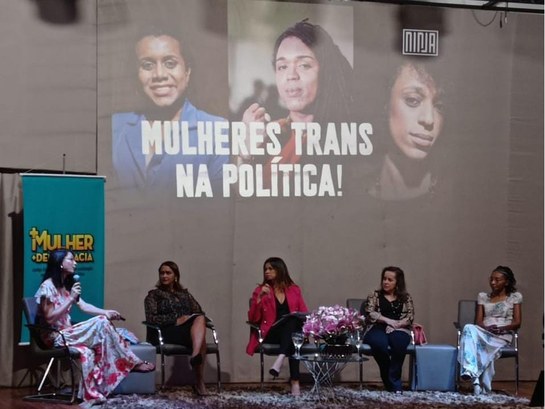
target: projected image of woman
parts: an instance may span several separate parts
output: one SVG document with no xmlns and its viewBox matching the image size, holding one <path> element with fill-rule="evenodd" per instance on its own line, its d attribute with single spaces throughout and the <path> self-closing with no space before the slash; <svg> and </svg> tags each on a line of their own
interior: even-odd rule
<svg viewBox="0 0 545 409">
<path fill-rule="evenodd" d="M 189 56 L 188 43 L 182 40 L 178 34 L 163 25 L 158 24 L 154 27 L 146 26 L 136 37 L 134 48 L 137 66 L 137 74 L 142 93 L 146 102 L 142 112 L 117 113 L 112 117 L 113 163 L 120 185 L 139 187 L 172 186 L 176 176 L 176 164 L 192 165 L 193 174 L 195 178 L 200 165 L 206 165 L 210 182 L 221 182 L 223 164 L 228 163 L 229 155 L 205 154 L 185 154 L 180 149 L 179 153 L 166 153 L 164 147 L 151 144 L 144 146 L 142 134 L 142 121 L 148 121 L 156 126 L 158 121 L 188 122 L 189 128 L 189 146 L 198 147 L 199 136 L 197 132 L 197 123 L 206 121 L 217 122 L 225 119 L 210 114 L 195 107 L 186 96 L 191 76 L 191 64 Z M 162 133 L 171 131 L 165 131 L 163 122 Z M 177 136 L 172 132 L 172 140 Z"/>
<path fill-rule="evenodd" d="M 323 124 L 330 122 L 348 121 L 351 117 L 352 103 L 351 85 L 353 72 L 351 65 L 330 36 L 321 26 L 302 20 L 280 34 L 275 43 L 272 61 L 280 101 L 287 110 L 287 116 L 281 119 L 275 118 L 281 126 L 283 132 L 279 139 L 282 146 L 281 163 L 297 163 L 301 159 L 295 152 L 295 138 L 291 128 L 291 122 L 317 122 Z M 244 123 L 257 122 L 268 122 L 272 119 L 267 111 L 267 107 L 254 103 L 247 108 L 242 119 Z"/>
<path fill-rule="evenodd" d="M 386 200 L 405 200 L 414 198 L 424 195 L 433 191 L 436 181 L 436 176 L 433 172 L 430 157 L 443 129 L 444 119 L 442 100 L 442 89 L 424 64 L 409 62 L 405 62 L 398 69 L 389 93 L 389 100 L 387 104 L 387 126 L 389 135 L 386 142 L 386 151 L 383 163 L 377 181 L 370 191 L 373 196 Z"/>
</svg>

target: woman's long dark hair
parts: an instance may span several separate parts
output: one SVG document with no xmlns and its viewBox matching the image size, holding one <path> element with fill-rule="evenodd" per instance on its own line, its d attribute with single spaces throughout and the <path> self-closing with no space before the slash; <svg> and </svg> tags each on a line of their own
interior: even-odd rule
<svg viewBox="0 0 545 409">
<path fill-rule="evenodd" d="M 505 276 L 507 280 L 507 284 L 505 290 L 507 294 L 508 295 L 509 295 L 517 291 L 516 286 L 517 281 L 516 280 L 513 271 L 508 267 L 499 265 L 491 272 L 498 272 Z"/>
<path fill-rule="evenodd" d="M 69 291 L 74 283 L 73 276 L 72 274 L 63 281 L 63 269 L 62 265 L 64 258 L 72 251 L 65 249 L 56 249 L 49 253 L 46 271 L 43 278 L 42 282 L 43 282 L 50 278 L 56 288 L 64 287 Z"/>
<path fill-rule="evenodd" d="M 401 268 L 394 266 L 389 266 L 383 268 L 381 275 L 381 280 L 379 293 L 383 294 L 384 293 L 382 289 L 382 281 L 386 272 L 389 271 L 394 272 L 396 276 L 396 286 L 394 290 L 394 294 L 396 295 L 397 299 L 401 301 L 401 302 L 405 302 L 408 294 L 406 289 L 406 285 L 405 281 L 404 272 Z"/>
<path fill-rule="evenodd" d="M 291 278 L 286 264 L 281 258 L 277 257 L 270 257 L 263 263 L 263 272 L 265 272 L 266 265 L 270 264 L 277 274 L 276 279 L 274 285 L 284 290 L 290 286 L 294 284 L 294 282 Z M 268 284 L 264 277 L 263 281 L 261 285 Z"/>
<path fill-rule="evenodd" d="M 159 266 L 158 271 L 160 273 L 162 267 L 165 266 L 169 267 L 174 273 L 176 277 L 176 279 L 174 282 L 173 286 L 175 291 L 182 291 L 183 287 L 180 282 L 180 271 L 178 266 L 175 262 L 171 261 L 165 261 Z M 157 288 L 164 289 L 162 285 L 160 280 L 159 279 L 156 285 Z"/>
<path fill-rule="evenodd" d="M 353 96 L 352 92 L 353 70 L 350 64 L 328 33 L 320 26 L 309 22 L 305 19 L 288 28 L 280 34 L 275 43 L 273 55 L 273 66 L 274 68 L 278 50 L 283 40 L 290 37 L 295 37 L 299 39 L 314 52 L 320 66 L 318 91 L 313 109 L 314 121 L 323 123 L 332 122 L 350 122 L 352 115 Z"/>
</svg>

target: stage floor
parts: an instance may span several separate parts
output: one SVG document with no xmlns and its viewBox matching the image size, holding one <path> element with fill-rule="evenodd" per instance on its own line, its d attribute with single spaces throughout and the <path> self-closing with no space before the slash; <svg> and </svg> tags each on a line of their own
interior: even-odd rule
<svg viewBox="0 0 545 409">
<path fill-rule="evenodd" d="M 0 388 L 0 409 L 57 409 L 68 406 L 56 404 L 36 402 L 31 402 L 23 401 L 22 397 L 33 393 L 34 389 L 26 387 L 24 388 Z M 531 399 L 536 382 L 534 381 L 521 381 L 519 384 L 519 396 L 524 398 Z M 514 382 L 500 381 L 493 383 L 493 389 L 514 396 L 515 388 Z M 379 386 L 375 383 L 366 383 L 370 388 L 375 389 Z M 215 391 L 215 384 L 207 385 L 211 391 Z M 237 384 L 228 384 L 230 388 L 236 387 Z M 247 386 L 250 384 L 239 384 L 242 386 Z M 351 386 L 355 384 L 341 384 Z M 303 385 L 303 387 L 310 387 L 310 385 Z"/>
</svg>

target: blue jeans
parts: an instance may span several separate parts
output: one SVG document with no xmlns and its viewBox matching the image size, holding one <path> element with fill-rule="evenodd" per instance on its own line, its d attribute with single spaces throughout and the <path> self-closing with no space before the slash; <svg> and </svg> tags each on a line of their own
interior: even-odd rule
<svg viewBox="0 0 545 409">
<path fill-rule="evenodd" d="M 387 391 L 402 391 L 402 385 L 401 376 L 402 374 L 402 368 L 406 353 L 407 348 L 410 342 L 410 336 L 406 333 L 402 331 L 394 331 L 388 334 L 385 331 L 385 326 L 376 325 L 367 332 L 364 338 L 364 343 L 369 344 L 372 350 L 373 356 L 379 367 L 382 381 Z"/>
</svg>

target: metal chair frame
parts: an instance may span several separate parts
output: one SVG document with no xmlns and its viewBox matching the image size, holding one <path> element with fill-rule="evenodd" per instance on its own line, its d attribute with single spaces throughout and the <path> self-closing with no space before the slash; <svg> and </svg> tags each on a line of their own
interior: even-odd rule
<svg viewBox="0 0 545 409">
<path fill-rule="evenodd" d="M 255 352 L 258 352 L 260 357 L 260 386 L 262 390 L 264 386 L 264 356 L 275 356 L 279 355 L 280 351 L 280 344 L 270 343 L 265 343 L 264 340 L 263 334 L 258 324 L 252 323 L 249 321 L 245 321 L 250 327 L 252 331 L 256 331 L 258 336 L 258 345 Z M 305 343 L 301 348 L 301 355 L 317 353 L 318 351 L 317 347 L 313 344 Z"/>
<path fill-rule="evenodd" d="M 452 323 L 457 331 L 457 350 L 460 351 L 460 341 L 463 329 L 466 324 L 475 324 L 477 304 L 477 300 L 458 300 L 458 320 Z M 501 349 L 501 354 L 499 358 L 515 358 L 515 394 L 518 395 L 519 379 L 519 364 L 518 341 L 518 331 L 511 331 L 513 338 L 511 344 Z M 460 372 L 460 366 L 457 360 L 456 377 L 456 387 L 459 388 L 460 378 L 459 376 Z"/>
<path fill-rule="evenodd" d="M 68 346 L 62 333 L 49 326 L 39 325 L 35 324 L 39 306 L 33 297 L 25 297 L 23 300 L 23 310 L 24 314 L 30 334 L 30 348 L 32 353 L 38 357 L 49 358 L 48 364 L 37 389 L 37 394 L 23 397 L 23 400 L 30 401 L 38 401 L 68 404 L 73 404 L 77 402 L 77 385 L 75 371 L 75 367 L 78 367 L 76 360 L 80 358 L 80 352 L 76 349 Z M 69 360 L 71 393 L 67 394 L 61 392 L 62 384 L 59 383 L 60 375 L 60 363 L 63 358 Z M 63 342 L 63 347 L 55 348 L 50 348 L 45 345 L 39 336 L 42 331 L 56 332 L 61 335 Z M 51 393 L 42 393 L 45 382 L 49 378 L 56 391 Z M 56 384 L 51 373 L 51 369 L 56 359 L 57 361 L 57 380 Z"/>
<path fill-rule="evenodd" d="M 165 385 L 165 356 L 190 356 L 192 353 L 192 348 L 181 345 L 165 343 L 162 333 L 161 327 L 150 323 L 146 321 L 141 322 L 147 327 L 147 341 L 151 343 L 156 347 L 156 351 L 161 357 L 161 390 Z M 206 322 L 206 326 L 212 333 L 213 343 L 207 343 L 206 355 L 212 354 L 216 355 L 217 371 L 217 379 L 216 383 L 218 392 L 221 392 L 221 371 L 220 360 L 219 341 L 215 327 L 211 319 L 205 316 Z M 159 343 L 157 344 L 153 342 L 153 337 L 151 331 L 156 331 Z"/>
<path fill-rule="evenodd" d="M 416 376 L 417 371 L 416 370 L 417 363 L 416 358 L 416 347 L 414 337 L 414 333 L 411 328 L 411 342 L 408 347 L 406 353 L 410 358 L 411 377 Z M 361 312 L 364 304 L 366 300 L 362 298 L 346 298 L 346 307 L 355 309 Z M 369 356 L 373 356 L 372 351 L 370 345 L 361 342 L 358 352 L 360 356 L 364 355 Z M 359 361 L 359 377 L 360 389 L 363 388 L 363 361 Z M 413 380 L 410 380 L 410 385 L 414 384 Z"/>
</svg>

